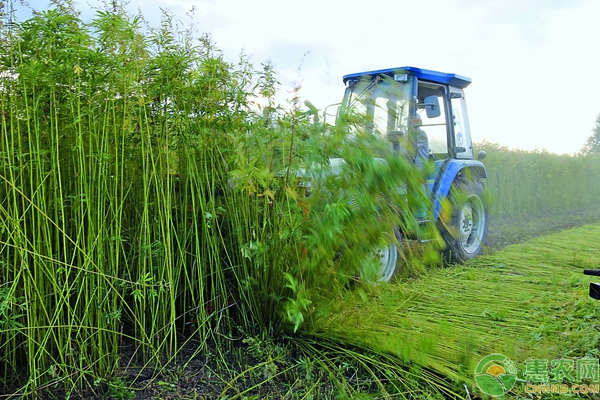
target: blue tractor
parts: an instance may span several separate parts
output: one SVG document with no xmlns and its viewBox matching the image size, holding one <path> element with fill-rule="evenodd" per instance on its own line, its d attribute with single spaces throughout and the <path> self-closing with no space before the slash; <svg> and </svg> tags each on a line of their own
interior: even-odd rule
<svg viewBox="0 0 600 400">
<path fill-rule="evenodd" d="M 418 219 L 418 225 L 436 224 L 446 245 L 445 252 L 452 261 L 463 262 L 480 254 L 486 237 L 490 218 L 483 193 L 486 176 L 486 168 L 482 162 L 485 152 L 474 155 L 464 93 L 464 89 L 471 83 L 470 79 L 456 74 L 446 73 L 412 67 L 400 67 L 344 75 L 343 80 L 346 87 L 345 95 L 336 115 L 353 112 L 364 116 L 365 126 L 361 128 L 368 133 L 385 137 L 397 152 L 409 155 L 416 164 L 427 161 L 435 166 L 426 181 L 426 192 L 430 199 L 429 210 Z M 396 241 L 386 248 L 376 250 L 381 264 L 380 281 L 390 280 L 402 258 L 399 253 L 400 245 Z M 442 206 L 447 200 L 451 201 L 452 207 L 450 218 L 441 221 Z M 425 241 L 418 229 L 416 235 L 418 240 Z M 416 132 L 416 137 L 411 138 L 409 132 Z"/>
</svg>

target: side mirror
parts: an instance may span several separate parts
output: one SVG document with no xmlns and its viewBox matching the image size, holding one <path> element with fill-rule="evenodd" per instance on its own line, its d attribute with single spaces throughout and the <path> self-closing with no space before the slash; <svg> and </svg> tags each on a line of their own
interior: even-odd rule
<svg viewBox="0 0 600 400">
<path fill-rule="evenodd" d="M 418 106 L 425 108 L 427 117 L 430 118 L 435 118 L 440 116 L 441 112 L 439 104 L 439 98 L 434 95 L 425 98 L 423 103 Z"/>
<path fill-rule="evenodd" d="M 485 151 L 482 150 L 478 152 L 477 157 L 478 160 L 481 161 L 486 158 L 487 154 Z"/>
</svg>

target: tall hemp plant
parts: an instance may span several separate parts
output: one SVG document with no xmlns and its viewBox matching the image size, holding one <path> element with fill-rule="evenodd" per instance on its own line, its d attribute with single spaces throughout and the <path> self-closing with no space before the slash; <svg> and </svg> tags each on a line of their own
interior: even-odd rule
<svg viewBox="0 0 600 400">
<path fill-rule="evenodd" d="M 141 16 L 131 18 L 118 8 L 98 12 L 90 24 L 83 23 L 70 3 L 57 2 L 55 8 L 37 13 L 25 22 L 2 26 L 0 73 L 0 367 L 2 391 L 24 394 L 59 385 L 66 393 L 83 392 L 107 381 L 123 357 L 152 369 L 164 367 L 177 358 L 186 345 L 203 352 L 209 344 L 227 347 L 235 337 L 291 332 L 305 327 L 324 299 L 339 295 L 361 273 L 368 275 L 373 262 L 373 248 L 394 239 L 387 233 L 401 223 L 398 207 L 411 219 L 407 207 L 424 201 L 418 198 L 400 198 L 399 186 L 419 184 L 419 178 L 402 159 L 391 157 L 387 165 L 375 161 L 389 146 L 363 134 L 347 135 L 349 120 L 327 129 L 300 108 L 297 91 L 287 109 L 276 104 L 277 76 L 269 64 L 256 74 L 243 56 L 238 65 L 229 64 L 207 35 L 196 41 L 165 13 L 161 27 L 143 33 Z M 342 157 L 346 160 L 338 174 L 330 174 L 329 158 Z"/>
</svg>

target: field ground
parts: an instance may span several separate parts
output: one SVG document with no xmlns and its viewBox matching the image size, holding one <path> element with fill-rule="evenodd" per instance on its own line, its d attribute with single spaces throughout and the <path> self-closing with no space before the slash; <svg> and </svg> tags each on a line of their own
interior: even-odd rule
<svg viewBox="0 0 600 400">
<path fill-rule="evenodd" d="M 414 372 L 429 379 L 420 388 L 435 398 L 478 398 L 482 394 L 474 384 L 472 371 L 479 360 L 490 353 L 501 353 L 512 359 L 521 370 L 526 359 L 572 359 L 599 356 L 600 327 L 596 320 L 600 312 L 600 303 L 589 299 L 587 293 L 589 278 L 582 275 L 582 269 L 600 267 L 600 224 L 589 224 L 505 247 L 477 259 L 467 265 L 433 269 L 419 278 L 371 288 L 361 288 L 347 292 L 331 304 L 321 305 L 322 312 L 315 315 L 310 331 L 300 338 L 287 338 L 277 341 L 249 338 L 231 351 L 231 360 L 247 360 L 234 365 L 220 364 L 216 355 L 197 357 L 179 369 L 161 373 L 154 379 L 135 368 L 123 368 L 123 393 L 133 393 L 124 388 L 135 379 L 136 398 L 290 398 L 343 398 L 335 383 L 319 372 L 319 366 L 327 366 L 326 361 L 311 360 L 301 354 L 299 342 L 312 343 L 313 350 L 323 343 L 324 354 L 334 348 L 337 341 L 354 344 L 357 349 L 369 349 L 376 355 L 388 354 L 405 366 L 408 377 Z M 363 376 L 362 383 L 355 383 L 355 397 L 382 398 L 381 390 L 392 392 L 369 381 L 369 355 L 365 355 L 362 367 L 346 363 L 338 356 L 332 356 L 331 363 L 345 369 L 346 385 Z M 541 232 L 566 226 L 573 222 L 594 220 L 590 215 L 566 215 L 553 219 L 556 224 Z M 503 227 L 503 232 L 519 232 L 531 236 L 524 218 L 522 225 L 509 224 Z M 495 234 L 498 247 L 519 238 L 513 235 L 503 238 Z M 403 395 L 410 395 L 411 379 L 396 385 L 407 387 Z M 521 392 L 524 386 L 518 382 L 512 392 Z M 113 382 L 112 395 L 121 390 Z M 352 349 L 338 351 L 352 353 Z"/>
<path fill-rule="evenodd" d="M 491 353 L 501 353 L 521 364 L 528 359 L 556 359 L 585 357 L 598 357 L 599 332 L 597 318 L 600 313 L 600 305 L 587 297 L 588 277 L 582 276 L 582 269 L 600 266 L 600 224 L 584 226 L 527 241 L 479 258 L 468 265 L 435 270 L 417 280 L 404 282 L 379 288 L 379 293 L 370 297 L 370 301 L 361 301 L 356 292 L 348 293 L 343 302 L 337 303 L 337 309 L 315 323 L 319 331 L 330 337 L 337 337 L 360 346 L 368 344 L 375 350 L 389 352 L 438 372 L 457 381 L 468 383 L 472 392 L 472 372 L 478 360 Z"/>
</svg>

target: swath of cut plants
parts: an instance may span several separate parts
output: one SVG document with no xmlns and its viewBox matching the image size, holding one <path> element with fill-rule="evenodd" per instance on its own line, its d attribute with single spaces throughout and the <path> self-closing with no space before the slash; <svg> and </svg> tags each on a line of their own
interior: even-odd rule
<svg viewBox="0 0 600 400">
<path fill-rule="evenodd" d="M 598 358 L 600 334 L 595 327 L 600 308 L 599 304 L 588 298 L 589 279 L 583 276 L 583 270 L 600 266 L 600 225 L 589 225 L 543 237 L 508 247 L 491 255 L 483 256 L 464 266 L 456 266 L 436 270 L 419 279 L 376 288 L 364 302 L 353 292 L 329 304 L 330 312 L 315 320 L 312 326 L 315 336 L 330 338 L 390 354 L 430 369 L 459 382 L 468 382 L 472 392 L 479 393 L 472 380 L 476 363 L 488 354 L 499 353 L 521 363 L 528 359 L 553 359 L 584 357 Z"/>
</svg>

